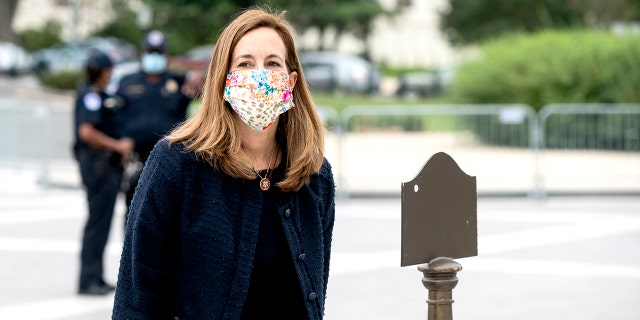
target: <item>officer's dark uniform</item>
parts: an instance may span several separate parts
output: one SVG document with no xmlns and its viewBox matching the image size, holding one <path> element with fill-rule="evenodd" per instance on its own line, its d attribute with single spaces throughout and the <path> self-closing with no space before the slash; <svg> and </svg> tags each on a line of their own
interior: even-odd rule
<svg viewBox="0 0 640 320">
<path fill-rule="evenodd" d="M 123 134 L 135 141 L 134 150 L 141 162 L 145 162 L 154 146 L 160 139 L 178 124 L 186 119 L 188 106 L 191 100 L 180 91 L 185 81 L 185 76 L 173 74 L 165 70 L 159 74 L 160 81 L 153 83 L 149 83 L 146 72 L 142 71 L 123 77 L 120 82 L 116 95 L 123 104 L 125 123 Z M 143 44 L 146 52 L 156 52 L 164 55 L 166 49 L 166 42 L 164 34 L 159 31 L 152 31 L 145 36 Z M 127 213 L 138 181 L 140 170 L 130 177 L 126 194 Z"/>
<path fill-rule="evenodd" d="M 97 130 L 111 137 L 120 138 L 119 113 L 113 99 L 108 97 L 99 87 L 92 83 L 87 83 L 78 89 L 75 104 L 75 134 L 74 153 L 79 165 L 82 182 L 85 188 L 88 202 L 89 215 L 84 230 L 82 242 L 80 279 L 79 284 L 81 294 L 105 294 L 114 289 L 103 282 L 103 255 L 110 229 L 116 198 L 120 188 L 122 173 L 122 163 L 120 155 L 109 150 L 95 148 L 83 142 L 79 136 L 79 128 L 81 124 L 86 123 L 93 125 Z M 94 53 L 89 58 L 88 63 L 93 63 L 102 68 L 110 68 L 114 65 L 105 54 Z"/>
<path fill-rule="evenodd" d="M 181 88 L 184 83 L 184 77 L 167 72 L 163 73 L 159 82 L 154 84 L 149 84 L 143 72 L 138 72 L 127 76 L 122 79 L 116 94 L 123 103 L 125 112 L 125 121 L 124 134 L 135 141 L 135 151 L 142 161 L 146 160 L 154 146 L 161 137 L 166 134 L 178 124 L 185 120 L 190 99 L 181 93 Z"/>
</svg>

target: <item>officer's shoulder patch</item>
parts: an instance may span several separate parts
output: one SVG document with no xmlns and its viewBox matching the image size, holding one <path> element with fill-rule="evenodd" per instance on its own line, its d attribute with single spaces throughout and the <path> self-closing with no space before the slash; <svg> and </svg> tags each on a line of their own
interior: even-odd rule
<svg viewBox="0 0 640 320">
<path fill-rule="evenodd" d="M 87 110 L 92 111 L 96 111 L 100 109 L 102 104 L 102 100 L 99 94 L 98 94 L 94 92 L 89 92 L 84 95 L 83 100 L 84 105 Z"/>
</svg>

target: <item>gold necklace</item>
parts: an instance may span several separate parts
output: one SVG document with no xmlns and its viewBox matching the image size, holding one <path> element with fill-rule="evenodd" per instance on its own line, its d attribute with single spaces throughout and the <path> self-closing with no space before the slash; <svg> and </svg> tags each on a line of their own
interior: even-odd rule
<svg viewBox="0 0 640 320">
<path fill-rule="evenodd" d="M 271 170 L 271 166 L 274 154 L 276 153 L 277 149 L 278 148 L 274 148 L 274 152 L 272 154 L 268 164 L 268 167 L 265 173 L 265 175 L 263 178 L 260 174 L 259 171 L 254 168 L 254 172 L 257 174 L 260 179 L 259 185 L 262 190 L 265 191 L 269 190 L 271 184 L 270 183 L 270 177 L 273 172 L 273 170 Z"/>
</svg>

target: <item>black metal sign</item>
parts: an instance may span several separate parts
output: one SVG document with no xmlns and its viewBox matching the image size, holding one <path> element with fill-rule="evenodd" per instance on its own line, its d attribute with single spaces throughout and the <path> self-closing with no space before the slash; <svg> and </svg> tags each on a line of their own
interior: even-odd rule
<svg viewBox="0 0 640 320">
<path fill-rule="evenodd" d="M 459 258 L 477 256 L 477 199 L 476 178 L 468 175 L 462 171 L 456 163 L 448 154 L 441 152 L 432 156 L 414 179 L 410 182 L 402 183 L 401 198 L 402 217 L 401 244 L 401 266 L 405 266 L 426 263 L 437 257 Z"/>
</svg>

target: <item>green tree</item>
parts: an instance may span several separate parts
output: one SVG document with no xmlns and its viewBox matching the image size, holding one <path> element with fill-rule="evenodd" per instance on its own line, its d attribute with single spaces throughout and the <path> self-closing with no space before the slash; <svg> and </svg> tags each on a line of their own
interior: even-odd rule
<svg viewBox="0 0 640 320">
<path fill-rule="evenodd" d="M 224 0 L 150 0 L 150 4 L 154 12 L 154 26 L 167 32 L 172 52 L 182 52 L 191 47 L 205 43 L 211 43 L 215 41 L 219 32 L 239 10 L 257 5 L 288 12 L 287 17 L 299 33 L 303 33 L 313 28 L 317 28 L 322 38 L 328 30 L 335 31 L 335 37 L 333 43 L 327 47 L 320 40 L 317 47 L 308 49 L 335 49 L 337 42 L 344 33 L 351 33 L 364 42 L 365 46 L 364 56 L 368 55 L 368 39 L 372 29 L 372 24 L 375 18 L 382 15 L 392 15 L 400 10 L 387 10 L 381 7 L 377 0 L 242 0 L 238 1 Z M 407 0 L 403 0 L 397 7 L 407 6 Z"/>
<path fill-rule="evenodd" d="M 112 6 L 116 17 L 113 21 L 93 34 L 99 36 L 112 36 L 120 38 L 134 44 L 140 49 L 144 33 L 150 29 L 158 29 L 166 33 L 168 40 L 168 50 L 170 54 L 180 54 L 198 45 L 214 42 L 218 30 L 226 23 L 233 12 L 237 9 L 236 5 L 229 1 L 212 0 L 208 1 L 198 0 L 150 0 L 146 2 L 150 7 L 153 17 L 151 25 L 142 28 L 137 21 L 138 13 L 134 12 L 125 0 L 112 0 Z"/>
<path fill-rule="evenodd" d="M 450 0 L 450 6 L 448 10 L 441 13 L 441 28 L 453 44 L 467 44 L 486 40 L 498 37 L 505 33 L 518 32 L 533 32 L 548 29 L 557 29 L 579 27 L 585 27 L 608 28 L 613 22 L 628 21 L 640 18 L 640 3 L 636 0 L 507 0 Z"/>
<path fill-rule="evenodd" d="M 636 20 L 640 19 L 640 3 L 636 0 L 609 0 L 605 1 L 599 0 L 567 0 L 570 5 L 581 14 L 588 25 L 595 27 L 601 27 L 605 28 L 610 26 L 613 22 Z"/>
<path fill-rule="evenodd" d="M 453 44 L 464 44 L 487 40 L 509 32 L 531 32 L 543 29 L 570 27 L 582 24 L 582 15 L 565 0 L 450 0 L 450 9 L 442 14 L 441 28 Z"/>
<path fill-rule="evenodd" d="M 305 49 L 324 49 L 335 50 L 339 41 L 341 36 L 346 33 L 352 33 L 357 39 L 362 39 L 365 49 L 362 56 L 369 57 L 369 48 L 368 42 L 370 34 L 372 33 L 372 24 L 375 19 L 380 16 L 390 16 L 399 12 L 401 7 L 406 6 L 404 3 L 399 4 L 396 9 L 390 10 L 385 9 L 375 0 L 315 0 L 311 1 L 299 0 L 291 0 L 287 1 L 281 1 L 290 13 L 289 18 L 298 32 L 303 33 L 310 29 L 317 28 L 320 34 L 320 38 L 324 40 L 325 32 L 334 31 L 334 39 L 330 45 L 326 46 L 322 41 L 318 41 L 316 47 Z"/>
<path fill-rule="evenodd" d="M 167 34 L 169 45 L 169 52 L 173 54 L 185 52 L 187 50 L 198 45 L 214 43 L 217 38 L 218 33 L 229 20 L 236 11 L 253 1 L 205 0 L 151 0 L 150 4 L 153 11 L 153 22 L 152 27 L 162 30 Z"/>
<path fill-rule="evenodd" d="M 139 49 L 142 45 L 144 30 L 141 30 L 137 23 L 137 13 L 133 12 L 125 0 L 112 0 L 111 5 L 117 19 L 108 24 L 101 29 L 93 33 L 96 36 L 110 36 L 119 38 L 137 46 Z"/>
</svg>

